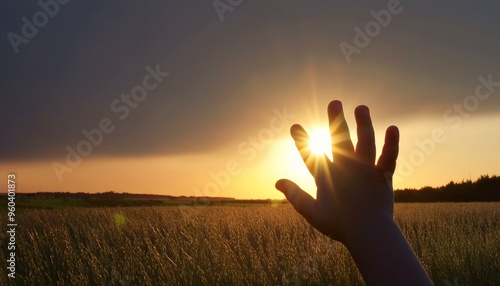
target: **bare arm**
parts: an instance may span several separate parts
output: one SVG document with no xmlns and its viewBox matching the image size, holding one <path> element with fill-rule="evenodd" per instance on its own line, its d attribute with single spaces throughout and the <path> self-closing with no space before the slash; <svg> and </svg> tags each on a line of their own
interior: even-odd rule
<svg viewBox="0 0 500 286">
<path fill-rule="evenodd" d="M 333 162 L 325 155 L 321 156 L 313 155 L 308 147 L 309 137 L 301 125 L 292 125 L 291 134 L 300 153 L 310 173 L 314 176 L 317 187 L 317 198 L 315 199 L 290 180 L 283 179 L 276 182 L 276 188 L 283 192 L 295 209 L 314 227 L 324 234 L 343 243 L 351 254 L 368 285 L 432 285 L 432 283 L 398 227 L 393 219 L 393 200 L 392 177 L 395 169 L 398 152 L 399 134 L 397 127 L 392 126 L 387 129 L 382 153 L 376 165 L 375 136 L 368 108 L 360 105 L 355 111 L 358 141 L 355 149 L 353 145 L 340 101 L 332 101 L 328 107 L 328 113 L 332 143 Z"/>
</svg>

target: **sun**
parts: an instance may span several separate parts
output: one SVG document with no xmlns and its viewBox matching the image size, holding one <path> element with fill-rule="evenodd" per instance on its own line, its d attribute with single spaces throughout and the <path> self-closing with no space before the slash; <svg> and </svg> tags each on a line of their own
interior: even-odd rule
<svg viewBox="0 0 500 286">
<path fill-rule="evenodd" d="M 312 154 L 319 155 L 325 154 L 329 156 L 330 153 L 331 155 L 331 139 L 329 130 L 320 128 L 316 128 L 311 131 L 308 132 L 310 140 L 309 141 L 309 147 L 311 151 Z"/>
</svg>

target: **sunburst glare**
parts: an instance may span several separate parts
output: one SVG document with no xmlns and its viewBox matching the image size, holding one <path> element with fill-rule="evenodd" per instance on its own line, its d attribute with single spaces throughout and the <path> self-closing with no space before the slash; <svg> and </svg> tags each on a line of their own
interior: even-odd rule
<svg viewBox="0 0 500 286">
<path fill-rule="evenodd" d="M 318 128 L 316 128 L 308 132 L 309 136 L 309 143 L 308 145 L 312 153 L 312 154 L 317 155 L 326 154 L 331 160 L 331 141 L 330 132 L 326 129 Z"/>
</svg>

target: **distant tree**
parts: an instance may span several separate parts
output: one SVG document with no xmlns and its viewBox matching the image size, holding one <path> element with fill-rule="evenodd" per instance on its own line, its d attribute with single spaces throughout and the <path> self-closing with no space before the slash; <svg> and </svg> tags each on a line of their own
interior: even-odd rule
<svg viewBox="0 0 500 286">
<path fill-rule="evenodd" d="M 447 185 L 439 187 L 432 187 L 426 186 L 417 190 L 418 189 L 411 189 L 395 190 L 395 202 L 458 202 L 481 201 L 485 202 L 490 201 L 500 201 L 500 177 L 495 175 L 492 176 L 488 175 L 481 175 L 476 181 L 468 180 L 463 180 L 459 183 L 455 183 L 454 181 L 450 181 Z"/>
</svg>

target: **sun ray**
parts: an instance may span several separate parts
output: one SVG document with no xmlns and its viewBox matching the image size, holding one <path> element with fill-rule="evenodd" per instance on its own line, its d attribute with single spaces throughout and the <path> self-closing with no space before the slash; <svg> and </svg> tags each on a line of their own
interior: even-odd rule
<svg viewBox="0 0 500 286">
<path fill-rule="evenodd" d="M 320 128 L 316 128 L 308 132 L 309 136 L 309 140 L 308 147 L 313 155 L 319 155 L 326 154 L 332 161 L 331 154 L 331 139 L 329 131 L 326 129 Z"/>
</svg>

